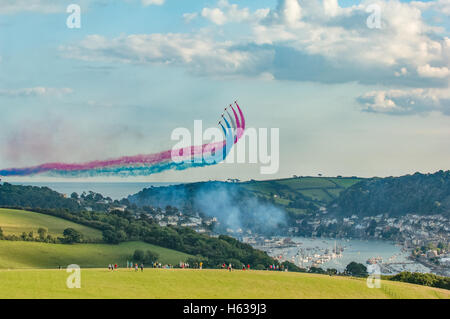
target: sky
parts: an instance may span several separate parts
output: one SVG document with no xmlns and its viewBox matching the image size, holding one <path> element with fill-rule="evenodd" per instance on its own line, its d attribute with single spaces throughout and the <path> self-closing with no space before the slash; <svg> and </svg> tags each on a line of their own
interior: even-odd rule
<svg viewBox="0 0 450 319">
<path fill-rule="evenodd" d="M 204 127 L 215 126 L 224 107 L 237 98 L 245 114 L 248 128 L 279 128 L 279 171 L 272 175 L 261 174 L 261 164 L 226 164 L 131 178 L 92 178 L 87 181 L 114 180 L 125 181 L 180 182 L 234 178 L 245 179 L 265 179 L 293 176 L 393 176 L 450 169 L 450 0 L 423 1 L 373 0 L 360 1 L 314 0 L 218 0 L 112 0 L 0 0 L 0 168 L 20 167 L 58 161 L 72 163 L 159 152 L 172 148 L 171 132 L 178 127 L 193 128 L 194 120 L 202 120 Z M 81 28 L 68 28 L 66 21 L 70 14 L 65 11 L 71 3 L 81 7 Z M 25 180 L 44 181 L 55 179 L 39 175 Z M 379 16 L 379 28 L 373 25 Z"/>
</svg>

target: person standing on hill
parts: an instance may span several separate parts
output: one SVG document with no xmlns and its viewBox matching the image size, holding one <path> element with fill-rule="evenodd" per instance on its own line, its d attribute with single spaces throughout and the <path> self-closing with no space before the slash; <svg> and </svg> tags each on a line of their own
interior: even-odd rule
<svg viewBox="0 0 450 319">
<path fill-rule="evenodd" d="M 199 265 L 200 271 L 202 269 L 203 263 L 204 262 L 200 262 Z"/>
<path fill-rule="evenodd" d="M 143 272 L 144 268 L 143 262 L 142 264 L 141 262 L 140 269 L 141 267 L 141 272 Z"/>
<path fill-rule="evenodd" d="M 135 267 L 135 272 L 139 271 L 138 270 L 138 265 L 136 262 Z"/>
<path fill-rule="evenodd" d="M 114 270 L 117 270 L 117 266 L 118 267 L 116 263 L 114 266 Z"/>
</svg>

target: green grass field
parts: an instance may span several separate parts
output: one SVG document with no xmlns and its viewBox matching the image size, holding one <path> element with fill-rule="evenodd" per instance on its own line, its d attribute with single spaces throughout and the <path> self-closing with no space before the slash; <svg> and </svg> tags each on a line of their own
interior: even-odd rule
<svg viewBox="0 0 450 319">
<path fill-rule="evenodd" d="M 37 231 L 39 227 L 44 227 L 48 229 L 48 233 L 54 237 L 61 237 L 65 228 L 73 228 L 82 233 L 84 237 L 89 239 L 100 240 L 102 239 L 102 235 L 101 231 L 75 223 L 56 217 L 48 215 L 20 210 L 4 209 L 0 209 L 0 225 L 5 235 L 10 235 L 14 234 L 19 236 L 24 232 L 28 233 L 33 230 L 34 236 L 37 237 Z"/>
<path fill-rule="evenodd" d="M 35 242 L 13 241 L 4 241 L 0 240 L 0 269 L 39 268 L 56 269 L 59 265 L 64 266 L 71 264 L 77 264 L 83 267 L 91 267 L 102 268 L 111 263 L 116 263 L 120 265 L 126 265 L 126 262 L 136 249 L 149 250 L 159 254 L 160 258 L 160 262 L 170 264 L 177 264 L 181 261 L 185 261 L 190 255 L 176 251 L 145 243 L 141 242 L 129 242 L 118 245 L 96 244 L 78 244 L 74 245 L 52 244 Z"/>
<path fill-rule="evenodd" d="M 396 282 L 383 281 L 380 289 L 371 289 L 366 286 L 365 280 L 343 277 L 331 277 L 322 275 L 260 271 L 234 271 L 230 273 L 225 270 L 203 270 L 145 269 L 143 273 L 125 269 L 114 272 L 102 269 L 81 269 L 81 289 L 70 289 L 66 287 L 66 281 L 69 274 L 64 270 L 28 270 L 0 271 L 0 298 L 157 298 L 190 299 L 205 298 L 209 299 L 248 298 L 266 298 L 271 299 L 284 298 L 295 299 L 318 298 L 355 298 L 359 299 L 368 298 L 450 298 L 450 291 Z"/>
</svg>

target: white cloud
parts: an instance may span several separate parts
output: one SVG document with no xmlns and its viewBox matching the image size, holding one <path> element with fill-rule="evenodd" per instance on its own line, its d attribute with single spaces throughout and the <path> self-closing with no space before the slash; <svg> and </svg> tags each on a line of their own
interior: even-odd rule
<svg viewBox="0 0 450 319">
<path fill-rule="evenodd" d="M 247 27 L 253 31 L 253 37 L 247 42 L 276 47 L 290 48 L 299 53 L 299 59 L 305 55 L 324 59 L 323 65 L 330 69 L 336 66 L 348 69 L 356 82 L 361 78 L 368 82 L 376 82 L 381 78 L 379 70 L 383 70 L 388 81 L 393 78 L 416 79 L 422 76 L 429 78 L 428 72 L 418 72 L 427 64 L 442 68 L 440 75 L 450 66 L 450 44 L 449 39 L 441 36 L 442 30 L 428 25 L 423 19 L 418 6 L 396 0 L 389 1 L 381 0 L 365 0 L 351 7 L 340 7 L 337 0 L 279 0 L 278 5 L 275 9 L 261 9 L 251 14 L 248 8 L 241 8 L 224 0 L 220 0 L 215 8 L 203 8 L 201 15 L 215 24 L 222 26 L 232 22 L 247 23 Z M 366 7 L 374 3 L 378 4 L 381 9 L 382 29 L 370 29 L 365 22 L 370 14 L 366 12 Z M 414 72 L 401 73 L 402 69 L 415 70 Z M 446 3 L 450 0 L 444 0 L 441 4 Z M 379 71 L 371 73 L 372 69 Z"/>
<path fill-rule="evenodd" d="M 165 0 L 141 0 L 141 2 L 143 6 L 156 5 L 163 5 L 165 2 Z"/>
<path fill-rule="evenodd" d="M 61 96 L 67 94 L 73 93 L 73 90 L 69 88 L 58 88 L 38 87 L 34 87 L 32 88 L 9 89 L 8 90 L 2 89 L 0 91 L 0 96 L 9 97 L 28 97 L 49 96 Z"/>
<path fill-rule="evenodd" d="M 364 106 L 364 110 L 370 112 L 402 115 L 406 114 L 427 113 L 433 111 L 438 111 L 448 115 L 450 115 L 450 88 L 440 89 L 426 89 L 418 88 L 420 89 L 400 90 L 377 91 L 369 92 L 358 98 L 359 102 Z"/>
<path fill-rule="evenodd" d="M 266 81 L 271 81 L 275 79 L 275 77 L 269 72 L 264 72 L 259 75 L 259 79 Z"/>
<path fill-rule="evenodd" d="M 396 77 L 404 76 L 408 74 L 408 72 L 407 68 L 403 67 L 399 70 L 401 71 L 397 71 L 394 73 Z"/>
<path fill-rule="evenodd" d="M 19 12 L 31 12 L 52 13 L 63 12 L 65 8 L 64 1 L 56 0 L 0 0 L 0 14 L 11 14 Z"/>
<path fill-rule="evenodd" d="M 245 71 L 257 70 L 259 64 L 266 63 L 272 59 L 271 52 L 259 51 L 254 54 L 248 51 L 239 50 L 234 48 L 232 42 L 217 42 L 201 34 L 194 36 L 186 34 L 158 34 L 122 36 L 112 39 L 108 39 L 99 35 L 92 35 L 87 37 L 77 46 L 62 47 L 61 49 L 66 57 L 90 61 L 111 61 L 144 64 L 151 63 L 171 65 L 186 65 L 191 72 L 198 74 L 222 75 L 239 73 Z"/>
<path fill-rule="evenodd" d="M 299 4 L 297 0 L 287 0 L 283 1 L 280 1 L 279 4 L 277 11 L 275 12 L 275 16 L 279 17 L 282 22 L 289 26 L 297 26 L 300 21 L 300 19 L 302 15 L 302 9 Z"/>
<path fill-rule="evenodd" d="M 450 74 L 450 39 L 445 36 L 446 29 L 429 25 L 422 16 L 422 10 L 445 9 L 450 0 L 440 0 L 434 5 L 402 2 L 398 0 L 364 0 L 350 7 L 340 7 L 337 0 L 279 0 L 276 8 L 252 11 L 225 0 L 220 0 L 215 7 L 208 7 L 196 12 L 183 14 L 184 19 L 188 22 L 200 16 L 215 25 L 196 33 L 182 34 L 159 34 L 131 35 L 110 39 L 97 35 L 87 37 L 79 44 L 63 48 L 65 56 L 87 60 L 119 61 L 126 63 L 155 63 L 186 66 L 188 70 L 196 74 L 220 76 L 225 75 L 242 75 L 266 78 L 329 83 L 357 82 L 368 85 L 384 85 L 392 88 L 405 87 L 424 89 L 440 88 L 448 86 Z M 375 96 L 367 109 L 376 110 L 381 109 L 396 110 L 400 107 L 403 114 L 408 113 L 398 104 L 398 100 L 391 99 L 386 95 L 379 94 Z M 381 9 L 381 29 L 368 28 L 366 21 L 370 14 L 366 12 L 367 6 L 376 3 Z M 237 22 L 242 31 L 237 33 L 234 28 Z M 230 33 L 226 28 L 228 24 L 232 24 Z"/>
<path fill-rule="evenodd" d="M 32 12 L 48 14 L 65 12 L 68 5 L 74 3 L 74 0 L 0 0 L 0 14 L 14 14 L 22 12 Z M 100 3 L 104 4 L 108 1 L 100 0 L 77 0 L 75 3 L 79 4 L 84 10 L 94 3 Z M 159 5 L 163 5 L 165 2 L 165 0 L 140 0 L 142 6 Z M 126 2 L 130 2 L 132 0 L 121 0 Z"/>
<path fill-rule="evenodd" d="M 429 1 L 425 2 L 419 1 L 413 1 L 412 0 L 411 5 L 416 7 L 422 10 L 433 10 L 439 13 L 441 13 L 445 15 L 450 15 L 450 0 L 435 0 L 433 1 Z"/>
<path fill-rule="evenodd" d="M 450 73 L 450 72 L 449 68 L 445 67 L 433 67 L 428 64 L 427 64 L 423 66 L 419 66 L 417 70 L 419 75 L 423 77 L 436 78 L 445 78 L 449 77 Z"/>
<path fill-rule="evenodd" d="M 389 67 L 394 66 L 399 67 L 400 63 L 413 65 L 413 69 L 436 60 L 446 63 L 442 55 L 444 40 L 429 36 L 432 29 L 423 22 L 420 10 L 408 4 L 397 1 L 375 1 L 382 8 L 381 17 L 383 26 L 381 30 L 368 28 L 365 22 L 369 14 L 365 13 L 366 6 L 374 0 L 365 1 L 350 8 L 340 8 L 335 0 L 322 2 L 314 1 L 280 0 L 278 8 L 270 13 L 270 19 L 259 25 L 254 30 L 258 43 L 267 43 L 287 46 L 304 53 L 322 56 L 330 60 L 349 61 L 355 65 L 377 65 Z M 299 10 L 301 2 L 303 6 Z"/>
<path fill-rule="evenodd" d="M 239 8 L 237 4 L 231 4 L 226 0 L 219 0 L 216 8 L 203 8 L 201 12 L 201 16 L 217 25 L 224 25 L 225 23 L 238 22 L 238 23 L 245 22 L 249 22 L 251 23 L 256 22 L 266 17 L 270 11 L 270 9 L 261 8 L 252 13 L 248 8 Z"/>
<path fill-rule="evenodd" d="M 324 0 L 323 3 L 324 10 L 325 14 L 332 17 L 337 15 L 342 11 L 339 5 L 337 0 Z"/>
<path fill-rule="evenodd" d="M 184 20 L 186 23 L 190 23 L 193 20 L 197 18 L 198 14 L 194 12 L 195 13 L 184 13 L 183 16 Z"/>
<path fill-rule="evenodd" d="M 211 9 L 207 8 L 204 8 L 201 13 L 202 17 L 206 18 L 214 23 L 218 25 L 223 25 L 227 20 L 227 18 L 222 10 L 218 8 Z"/>
<path fill-rule="evenodd" d="M 307 80 L 323 82 L 339 82 L 356 81 L 366 84 L 400 85 L 418 88 L 419 91 L 400 91 L 378 92 L 370 98 L 359 98 L 367 111 L 404 114 L 429 111 L 431 109 L 448 113 L 445 107 L 449 100 L 437 89 L 427 89 L 423 87 L 446 87 L 450 80 L 450 39 L 442 36 L 443 29 L 427 25 L 418 6 L 398 1 L 367 0 L 348 8 L 339 7 L 337 0 L 312 1 L 280 0 L 278 7 L 270 12 L 267 17 L 253 27 L 256 43 L 277 48 L 277 52 L 283 52 L 275 62 L 278 68 L 273 73 L 276 79 Z M 369 14 L 365 12 L 368 4 L 377 3 L 381 9 L 382 29 L 371 29 L 367 27 L 366 21 Z M 443 5 L 448 5 L 450 1 L 440 1 L 427 9 L 445 9 Z M 413 95 L 412 104 L 408 104 L 404 101 L 409 94 Z"/>
</svg>

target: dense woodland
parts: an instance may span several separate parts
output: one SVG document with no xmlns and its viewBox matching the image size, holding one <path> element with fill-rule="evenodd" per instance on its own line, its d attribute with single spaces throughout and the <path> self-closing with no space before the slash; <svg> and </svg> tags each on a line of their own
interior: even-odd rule
<svg viewBox="0 0 450 319">
<path fill-rule="evenodd" d="M 400 216 L 408 214 L 426 215 L 439 214 L 450 217 L 450 171 L 439 171 L 433 174 L 423 174 L 419 173 L 398 177 L 377 178 L 367 179 L 360 182 L 348 188 L 342 192 L 338 198 L 329 205 L 329 209 L 333 212 L 342 215 L 372 216 L 380 214 L 387 214 L 390 216 Z"/>
<path fill-rule="evenodd" d="M 81 207 L 76 200 L 66 198 L 61 194 L 54 191 L 47 187 L 23 186 L 13 185 L 8 183 L 0 184 L 0 206 L 3 207 L 14 206 L 23 207 L 56 209 L 61 208 L 76 212 L 81 210 Z"/>
<path fill-rule="evenodd" d="M 438 288 L 446 289 L 450 290 L 450 278 L 427 273 L 420 273 L 402 272 L 392 276 L 383 276 L 383 278 L 388 280 L 404 282 L 426 286 Z"/>
</svg>

